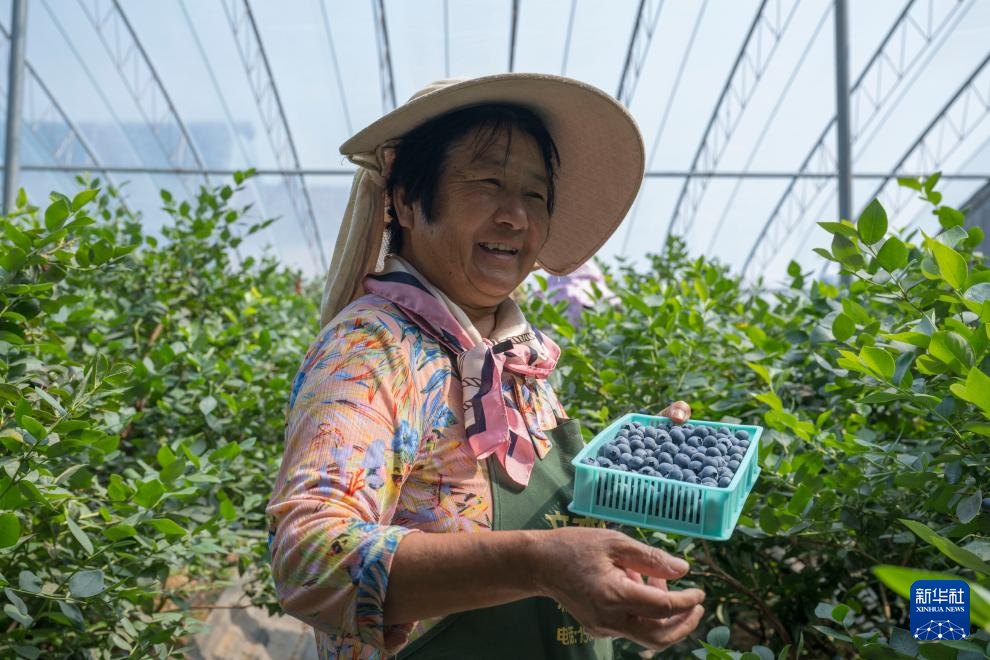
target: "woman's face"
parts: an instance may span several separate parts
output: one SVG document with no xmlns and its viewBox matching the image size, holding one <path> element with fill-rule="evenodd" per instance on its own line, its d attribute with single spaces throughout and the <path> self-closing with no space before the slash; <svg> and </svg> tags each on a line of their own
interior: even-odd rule
<svg viewBox="0 0 990 660">
<path fill-rule="evenodd" d="M 432 224 L 427 224 L 419 204 L 408 206 L 400 198 L 396 206 L 405 235 L 402 254 L 433 283 L 460 305 L 472 308 L 487 308 L 500 304 L 529 275 L 548 236 L 550 219 L 547 207 L 548 185 L 543 157 L 535 140 L 523 131 L 513 130 L 511 148 L 507 154 L 508 136 L 504 130 L 487 150 L 476 155 L 473 148 L 478 135 L 477 129 L 451 145 L 437 189 Z"/>
</svg>

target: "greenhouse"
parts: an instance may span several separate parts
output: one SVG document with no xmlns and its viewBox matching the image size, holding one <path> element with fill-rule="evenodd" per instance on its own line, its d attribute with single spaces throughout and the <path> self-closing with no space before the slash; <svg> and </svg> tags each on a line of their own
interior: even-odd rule
<svg viewBox="0 0 990 660">
<path fill-rule="evenodd" d="M 990 3 L 977 0 L 396 0 L 275 2 L 271 0 L 0 0 L 0 102 L 4 107 L 0 257 L 0 658 L 325 658 L 608 659 L 990 658 Z"/>
</svg>

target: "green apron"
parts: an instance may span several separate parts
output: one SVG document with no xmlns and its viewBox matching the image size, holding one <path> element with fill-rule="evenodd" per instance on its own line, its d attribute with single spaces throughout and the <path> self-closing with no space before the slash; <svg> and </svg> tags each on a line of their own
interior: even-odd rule
<svg viewBox="0 0 990 660">
<path fill-rule="evenodd" d="M 457 613 L 447 616 L 397 654 L 397 659 L 434 660 L 503 660 L 507 658 L 609 660 L 613 658 L 611 638 L 591 639 L 576 620 L 552 598 L 533 597 L 498 606 Z M 604 527 L 602 521 L 572 515 L 567 508 L 572 498 L 575 469 L 570 462 L 584 445 L 578 420 L 558 420 L 558 426 L 547 432 L 554 446 L 534 468 L 528 485 L 520 490 L 506 478 L 494 457 L 489 457 L 488 464 L 493 496 L 493 530 L 546 529 L 569 525 Z"/>
</svg>

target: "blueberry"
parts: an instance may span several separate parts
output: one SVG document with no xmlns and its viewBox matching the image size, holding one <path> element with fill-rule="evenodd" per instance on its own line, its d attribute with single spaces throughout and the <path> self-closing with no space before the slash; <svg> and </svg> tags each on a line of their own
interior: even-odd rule
<svg viewBox="0 0 990 660">
<path fill-rule="evenodd" d="M 600 455 L 605 457 L 614 462 L 618 461 L 622 453 L 616 446 L 612 445 L 605 445 L 600 452 Z"/>
<path fill-rule="evenodd" d="M 626 428 L 622 428 L 617 432 L 616 437 L 617 438 L 627 438 L 629 434 L 629 432 Z"/>
<path fill-rule="evenodd" d="M 655 470 L 659 466 L 660 462 L 653 456 L 649 456 L 644 459 L 645 465 L 650 467 Z"/>
<path fill-rule="evenodd" d="M 697 476 L 695 472 L 688 468 L 682 468 L 683 481 L 687 481 L 689 477 L 693 477 Z"/>
<path fill-rule="evenodd" d="M 644 466 L 645 462 L 643 458 L 639 456 L 634 455 L 627 463 L 628 467 L 632 470 L 638 470 Z"/>
<path fill-rule="evenodd" d="M 723 426 L 718 428 L 718 433 L 719 433 L 726 436 L 730 435 L 730 431 L 727 427 Z"/>
<path fill-rule="evenodd" d="M 673 459 L 674 464 L 682 468 L 687 468 L 690 463 L 690 459 L 685 454 L 679 453 Z"/>
<path fill-rule="evenodd" d="M 701 443 L 699 439 L 694 437 L 690 437 L 685 440 L 685 446 L 696 447 L 700 447 Z"/>
<path fill-rule="evenodd" d="M 678 453 L 678 446 L 671 442 L 665 442 L 659 446 L 661 450 L 672 455 Z"/>
<path fill-rule="evenodd" d="M 742 446 L 744 448 L 748 448 L 750 444 L 750 442 L 748 441 L 740 441 L 738 444 L 738 446 Z"/>
<path fill-rule="evenodd" d="M 691 460 L 688 466 L 689 469 L 696 473 L 700 471 L 704 466 L 702 462 L 693 460 Z"/>
<path fill-rule="evenodd" d="M 630 423 L 637 429 L 639 429 L 643 427 L 643 426 L 641 423 L 637 421 L 634 421 Z"/>
<path fill-rule="evenodd" d="M 728 477 L 723 477 L 718 480 L 718 484 L 717 485 L 722 488 L 726 488 L 730 485 L 731 481 L 732 480 Z"/>
<path fill-rule="evenodd" d="M 707 437 L 702 440 L 701 443 L 705 448 L 715 447 L 719 444 L 717 438 L 713 437 Z"/>
<path fill-rule="evenodd" d="M 690 431 L 694 429 L 696 427 L 692 424 L 688 423 L 682 425 L 682 428 L 688 431 Z"/>
<path fill-rule="evenodd" d="M 609 468 L 613 466 L 613 462 L 608 458 L 603 456 L 599 456 L 596 460 L 597 464 L 601 467 Z"/>
<path fill-rule="evenodd" d="M 673 464 L 665 463 L 661 463 L 657 469 L 657 471 L 662 477 L 667 477 L 674 468 Z"/>
<path fill-rule="evenodd" d="M 638 438 L 630 439 L 629 445 L 633 450 L 637 449 L 641 449 L 645 448 L 645 444 L 642 440 Z"/>
<path fill-rule="evenodd" d="M 620 464 L 614 467 L 617 469 L 621 471 L 626 472 L 630 471 L 629 467 L 628 466 L 623 464 Z"/>
<path fill-rule="evenodd" d="M 627 453 L 631 454 L 632 450 L 628 443 L 619 443 L 615 445 L 621 454 Z"/>
<path fill-rule="evenodd" d="M 584 464 L 597 466 L 598 464 L 595 459 L 589 456 L 580 461 Z"/>
<path fill-rule="evenodd" d="M 669 453 L 662 451 L 657 451 L 654 455 L 657 460 L 662 464 L 664 463 L 671 464 L 673 463 L 673 457 Z"/>
<path fill-rule="evenodd" d="M 635 449 L 631 452 L 633 456 L 637 456 L 645 459 L 648 456 L 652 454 L 645 449 Z"/>
<path fill-rule="evenodd" d="M 683 473 L 680 468 L 675 466 L 671 470 L 667 476 L 668 479 L 680 481 L 683 479 Z"/>
<path fill-rule="evenodd" d="M 697 427 L 691 433 L 691 437 L 704 438 L 708 435 L 706 427 Z"/>
<path fill-rule="evenodd" d="M 735 437 L 741 440 L 748 440 L 749 438 L 749 434 L 747 431 L 743 430 L 739 430 L 735 432 Z"/>
<path fill-rule="evenodd" d="M 692 475 L 683 477 L 683 481 L 687 483 L 697 484 L 701 483 L 698 477 L 692 474 Z"/>
<path fill-rule="evenodd" d="M 705 457 L 704 451 L 698 451 L 692 452 L 691 456 L 691 460 L 703 461 Z"/>
<path fill-rule="evenodd" d="M 733 447 L 729 448 L 728 453 L 729 455 L 736 456 L 741 458 L 745 453 L 745 449 L 738 446 Z"/>
<path fill-rule="evenodd" d="M 720 456 L 718 457 L 713 457 L 714 465 L 716 468 L 720 468 L 728 466 L 728 459 L 724 457 Z"/>
<path fill-rule="evenodd" d="M 647 450 L 652 451 L 656 450 L 658 446 L 656 441 L 653 437 L 648 437 L 643 440 L 644 445 Z"/>
<path fill-rule="evenodd" d="M 670 437 L 674 442 L 679 443 L 683 443 L 685 440 L 685 435 L 683 431 L 678 428 L 674 428 L 669 433 Z"/>
<path fill-rule="evenodd" d="M 731 479 L 734 475 L 733 471 L 726 467 L 721 467 L 723 468 L 718 468 L 718 478 L 727 477 Z"/>
<path fill-rule="evenodd" d="M 718 483 L 715 479 L 709 478 L 705 478 L 701 480 L 701 484 L 707 486 L 711 486 L 713 487 L 718 485 Z"/>
<path fill-rule="evenodd" d="M 619 463 L 623 465 L 628 465 L 631 460 L 632 460 L 633 456 L 629 453 L 622 453 L 619 459 Z"/>
<path fill-rule="evenodd" d="M 654 470 L 648 466 L 644 466 L 638 470 L 639 474 L 647 476 L 655 476 L 656 474 Z"/>
<path fill-rule="evenodd" d="M 708 447 L 706 450 L 705 455 L 711 457 L 716 457 L 722 455 L 722 450 L 718 447 Z"/>
<path fill-rule="evenodd" d="M 706 466 L 700 471 L 699 475 L 702 479 L 715 477 L 718 474 L 717 469 L 712 466 Z"/>
</svg>

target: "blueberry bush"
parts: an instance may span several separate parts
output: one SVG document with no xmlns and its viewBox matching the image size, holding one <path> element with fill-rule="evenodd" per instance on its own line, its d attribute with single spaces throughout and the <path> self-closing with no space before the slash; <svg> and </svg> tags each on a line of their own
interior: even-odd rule
<svg viewBox="0 0 990 660">
<path fill-rule="evenodd" d="M 884 208 L 874 200 L 857 221 L 819 223 L 832 237 L 831 250 L 816 250 L 851 280 L 848 285 L 813 279 L 794 262 L 788 268 L 789 285 L 771 292 L 761 282 L 747 287 L 714 259 L 688 259 L 683 241 L 673 238 L 642 273 L 621 262 L 613 269 L 605 266 L 607 285 L 620 296 L 619 304 L 599 302 L 574 325 L 563 314 L 563 303 L 546 304 L 540 295 L 527 296 L 530 319 L 564 342 L 555 384 L 571 416 L 582 419 L 588 439 L 626 411 L 654 414 L 675 398 L 689 399 L 695 419 L 764 425 L 760 456 L 762 471 L 730 541 L 719 543 L 644 530 L 629 530 L 638 538 L 685 556 L 693 566 L 689 580 L 707 591 L 709 612 L 700 632 L 668 653 L 713 658 L 856 657 L 879 658 L 984 658 L 990 653 L 990 500 L 984 499 L 990 480 L 990 276 L 985 257 L 974 250 L 984 237 L 978 228 L 965 228 L 965 214 L 942 203 L 935 176 L 900 181 L 930 203 L 939 226 L 938 234 L 890 232 Z M 964 640 L 921 644 L 909 633 L 909 586 L 915 578 L 964 578 L 971 587 L 974 633 Z M 637 657 L 638 647 L 618 642 L 622 657 Z"/>
<path fill-rule="evenodd" d="M 99 181 L 80 181 L 84 189 L 71 198 L 55 193 L 45 209 L 30 205 L 21 193 L 16 211 L 4 220 L 0 249 L 0 586 L 4 593 L 0 657 L 181 657 L 189 636 L 203 628 L 196 610 L 203 596 L 240 577 L 251 600 L 275 607 L 267 568 L 264 510 L 281 453 L 283 407 L 290 380 L 317 327 L 315 292 L 273 258 L 234 260 L 240 242 L 271 221 L 246 226 L 244 210 L 228 204 L 247 174 L 236 174 L 234 185 L 202 190 L 195 200 L 178 202 L 163 190 L 163 208 L 171 218 L 161 240 L 144 232 L 140 220 L 127 213 L 113 188 L 100 189 Z"/>
<path fill-rule="evenodd" d="M 732 658 L 840 657 L 969 659 L 987 656 L 990 639 L 990 469 L 990 277 L 977 229 L 965 229 L 965 214 L 943 204 L 934 177 L 903 182 L 932 204 L 938 234 L 890 232 L 882 206 L 872 203 L 856 222 L 821 223 L 834 242 L 821 252 L 852 279 L 848 286 L 813 278 L 793 263 L 783 290 L 747 285 L 716 260 L 688 258 L 684 242 L 674 239 L 639 272 L 622 262 L 604 269 L 619 302 L 600 302 L 573 325 L 556 305 L 522 295 L 529 319 L 560 342 L 564 351 L 553 382 L 570 415 L 581 419 L 588 438 L 624 412 L 656 413 L 674 398 L 689 399 L 696 419 L 764 426 L 759 453 L 762 471 L 730 541 L 719 543 L 629 528 L 636 537 L 689 558 L 690 580 L 709 593 L 708 615 L 699 632 L 663 655 Z M 0 601 L 0 657 L 183 657 L 215 591 L 234 580 L 243 582 L 248 601 L 278 612 L 266 559 L 264 509 L 281 456 L 283 413 L 290 380 L 318 328 L 319 281 L 306 282 L 272 257 L 239 259 L 238 246 L 270 221 L 253 223 L 231 203 L 250 171 L 184 202 L 161 192 L 169 223 L 157 239 L 123 206 L 116 190 L 86 179 L 73 197 L 54 193 L 42 208 L 21 197 L 0 231 Z M 972 587 L 974 635 L 955 642 L 919 643 L 908 632 L 907 586 L 916 578 L 964 578 Z M 619 640 L 619 657 L 639 657 L 640 648 Z"/>
</svg>

